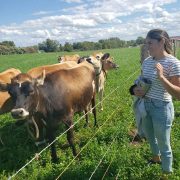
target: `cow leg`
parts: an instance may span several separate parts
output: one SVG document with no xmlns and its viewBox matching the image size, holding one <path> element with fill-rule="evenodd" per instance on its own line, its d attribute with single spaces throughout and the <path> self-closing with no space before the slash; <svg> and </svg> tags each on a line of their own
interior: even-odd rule
<svg viewBox="0 0 180 180">
<path fill-rule="evenodd" d="M 103 99 L 103 95 L 104 89 L 102 89 L 104 88 L 100 89 L 99 94 L 100 108 L 101 111 L 103 111 L 103 105 L 102 101 Z"/>
<path fill-rule="evenodd" d="M 92 104 L 90 102 L 87 107 L 87 111 L 90 113 L 92 113 Z"/>
<path fill-rule="evenodd" d="M 96 113 L 96 109 L 95 104 L 96 106 L 95 101 L 95 97 L 94 95 L 91 101 L 93 110 L 91 111 L 93 111 L 94 119 L 94 126 L 99 126 L 97 124 Z"/>
<path fill-rule="evenodd" d="M 87 112 L 88 112 L 87 108 L 85 108 L 84 113 L 85 111 L 85 116 L 86 122 L 84 126 L 84 128 L 88 126 L 89 122 L 89 117 Z"/>
<path fill-rule="evenodd" d="M 72 125 L 72 120 L 68 120 L 66 123 L 67 130 L 69 128 L 70 128 L 67 132 L 67 139 L 70 145 L 74 156 L 78 155 L 77 154 L 76 149 L 74 143 L 74 142 L 73 127 L 71 127 Z"/>
<path fill-rule="evenodd" d="M 54 142 L 51 146 L 51 158 L 53 159 L 51 159 L 53 163 L 57 163 L 58 160 L 55 146 L 55 144 Z M 51 143 L 55 140 L 55 136 L 53 131 L 54 131 L 51 127 L 47 127 L 47 136 L 49 143 Z"/>
</svg>

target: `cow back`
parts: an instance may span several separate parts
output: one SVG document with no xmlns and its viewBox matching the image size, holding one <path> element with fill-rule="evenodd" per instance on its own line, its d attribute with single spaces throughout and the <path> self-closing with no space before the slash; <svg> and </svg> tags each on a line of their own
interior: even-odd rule
<svg viewBox="0 0 180 180">
<path fill-rule="evenodd" d="M 0 82 L 3 83 L 10 83 L 12 78 L 21 73 L 21 71 L 19 69 L 11 68 L 7 70 L 0 73 Z"/>
<path fill-rule="evenodd" d="M 61 63 L 69 61 L 73 61 L 77 63 L 78 63 L 78 61 L 80 58 L 81 57 L 77 54 L 73 54 L 75 55 L 69 55 L 59 56 L 58 58 L 58 62 Z"/>
<path fill-rule="evenodd" d="M 48 74 L 47 75 L 44 81 L 44 84 L 42 88 L 42 93 L 44 97 L 48 97 L 46 104 L 50 104 L 49 105 L 52 109 L 56 109 L 56 111 L 63 111 L 65 110 L 67 114 L 71 111 L 75 112 L 82 111 L 83 111 L 85 107 L 89 104 L 95 91 L 95 86 L 94 81 L 95 77 L 95 73 L 94 69 L 92 65 L 85 61 L 85 62 L 79 64 L 73 68 L 65 69 L 64 69 Z"/>
<path fill-rule="evenodd" d="M 76 66 L 77 64 L 78 63 L 71 61 L 73 62 L 67 62 L 59 64 L 61 63 L 59 63 L 51 65 L 46 65 L 33 68 L 28 71 L 27 74 L 31 75 L 32 78 L 36 78 L 42 74 L 43 70 L 45 70 L 46 74 L 62 69 L 70 68 Z"/>
</svg>

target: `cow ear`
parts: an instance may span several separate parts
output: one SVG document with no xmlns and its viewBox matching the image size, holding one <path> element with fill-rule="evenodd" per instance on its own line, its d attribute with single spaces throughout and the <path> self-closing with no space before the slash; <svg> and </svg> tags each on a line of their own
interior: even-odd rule
<svg viewBox="0 0 180 180">
<path fill-rule="evenodd" d="M 43 85 L 44 84 L 44 80 L 46 76 L 45 72 L 45 68 L 42 73 L 36 80 L 37 87 L 38 86 Z"/>
<path fill-rule="evenodd" d="M 81 57 L 79 58 L 77 63 L 79 64 L 83 62 L 85 59 L 85 57 Z"/>
<path fill-rule="evenodd" d="M 96 57 L 97 60 L 100 60 L 101 58 L 98 54 Z"/>
<path fill-rule="evenodd" d="M 102 57 L 101 60 L 105 60 L 109 58 L 110 56 L 110 54 L 109 53 L 105 53 Z"/>
<path fill-rule="evenodd" d="M 94 64 L 92 59 L 93 58 L 89 57 L 85 59 L 87 60 L 86 61 L 91 64 Z"/>
<path fill-rule="evenodd" d="M 8 87 L 9 87 L 7 83 L 0 83 L 0 90 L 1 92 L 5 92 L 8 91 Z"/>
</svg>

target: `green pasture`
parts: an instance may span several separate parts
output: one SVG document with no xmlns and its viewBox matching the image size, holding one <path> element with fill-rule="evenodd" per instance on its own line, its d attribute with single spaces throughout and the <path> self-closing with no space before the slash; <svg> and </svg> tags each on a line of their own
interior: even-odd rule
<svg viewBox="0 0 180 180">
<path fill-rule="evenodd" d="M 137 146 L 131 145 L 132 137 L 127 133 L 131 130 L 135 128 L 135 122 L 132 107 L 132 98 L 129 94 L 128 89 L 140 73 L 140 48 L 124 48 L 120 49 L 104 50 L 102 52 L 108 52 L 113 56 L 116 63 L 119 64 L 119 69 L 108 72 L 105 90 L 104 109 L 101 113 L 97 101 L 97 113 L 98 127 L 93 127 L 93 117 L 90 113 L 90 124 L 88 128 L 83 128 L 85 121 L 83 117 L 75 126 L 74 130 L 75 140 L 75 144 L 78 151 L 81 151 L 80 156 L 73 161 L 73 156 L 70 147 L 67 146 L 66 133 L 57 140 L 56 144 L 59 161 L 56 165 L 50 162 L 50 149 L 48 148 L 37 158 L 17 174 L 13 179 L 22 180 L 22 179 L 35 180 L 52 180 L 58 178 L 64 180 L 86 180 L 91 177 L 94 180 L 106 179 L 109 180 L 115 179 L 124 180 L 157 180 L 161 175 L 161 167 L 158 165 L 147 166 L 147 160 L 151 158 L 151 154 L 148 143 L 144 142 Z M 25 125 L 17 126 L 9 113 L 0 116 L 0 179 L 4 180 L 13 175 L 48 144 L 36 147 L 33 141 L 28 134 Z M 24 72 L 33 67 L 41 65 L 57 63 L 57 57 L 66 53 L 43 53 L 41 54 L 28 54 L 16 55 L 0 56 L 0 72 L 12 67 L 17 68 Z M 180 115 L 179 102 L 174 100 L 176 115 L 173 125 L 171 142 L 174 156 L 173 164 L 174 172 L 169 179 L 176 180 L 180 180 Z M 60 126 L 56 134 L 58 137 L 64 132 L 65 128 Z M 82 56 L 91 54 L 93 52 L 89 51 L 87 52 L 75 52 Z M 76 123 L 82 115 L 77 114 L 74 119 Z M 177 55 L 180 57 L 180 53 Z"/>
</svg>

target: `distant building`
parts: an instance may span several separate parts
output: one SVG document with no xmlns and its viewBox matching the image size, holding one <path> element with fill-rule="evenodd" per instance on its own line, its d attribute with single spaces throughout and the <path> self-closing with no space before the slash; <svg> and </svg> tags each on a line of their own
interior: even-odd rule
<svg viewBox="0 0 180 180">
<path fill-rule="evenodd" d="M 170 37 L 170 39 L 180 41 L 180 36 L 172 36 L 174 37 Z"/>
<path fill-rule="evenodd" d="M 177 51 L 179 47 L 180 49 L 180 36 L 172 36 L 174 37 L 170 37 L 172 44 L 174 57 L 175 56 L 177 55 Z"/>
</svg>

